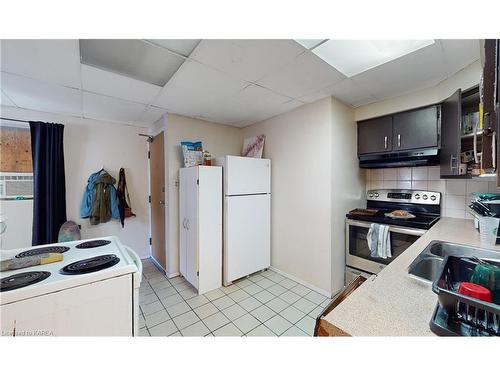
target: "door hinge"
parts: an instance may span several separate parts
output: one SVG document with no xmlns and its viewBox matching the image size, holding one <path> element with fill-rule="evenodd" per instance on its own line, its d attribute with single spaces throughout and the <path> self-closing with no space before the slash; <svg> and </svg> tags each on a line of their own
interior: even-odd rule
<svg viewBox="0 0 500 375">
<path fill-rule="evenodd" d="M 149 244 L 152 245 L 152 239 L 150 236 L 149 240 Z"/>
<path fill-rule="evenodd" d="M 199 185 L 199 179 L 197 179 L 197 185 Z"/>
<path fill-rule="evenodd" d="M 148 198 L 148 202 L 151 203 L 151 195 L 149 195 Z"/>
<path fill-rule="evenodd" d="M 150 159 L 150 151 L 148 151 L 148 159 Z"/>
<path fill-rule="evenodd" d="M 197 276 L 199 276 L 199 271 L 197 271 Z"/>
</svg>

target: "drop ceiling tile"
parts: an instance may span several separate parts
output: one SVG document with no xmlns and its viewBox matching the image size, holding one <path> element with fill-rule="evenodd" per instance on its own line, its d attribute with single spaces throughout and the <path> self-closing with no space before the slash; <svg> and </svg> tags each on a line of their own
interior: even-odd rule
<svg viewBox="0 0 500 375">
<path fill-rule="evenodd" d="M 333 96 L 345 104 L 353 106 L 355 102 L 358 103 L 368 101 L 374 101 L 378 100 L 374 97 L 365 89 L 360 88 L 352 79 L 346 79 L 342 81 L 326 88 L 316 93 L 304 98 L 299 99 L 306 102 L 311 102 L 311 99 L 319 98 L 315 100 L 318 100 L 324 97 L 329 96 Z"/>
<path fill-rule="evenodd" d="M 290 98 L 277 94 L 265 88 L 250 84 L 226 100 L 214 104 L 207 112 L 203 114 L 203 117 L 210 118 L 214 121 L 221 122 L 227 124 L 237 124 L 243 120 L 253 120 L 257 121 L 261 116 L 266 116 L 271 115 L 284 103 L 290 101 Z"/>
<path fill-rule="evenodd" d="M 11 98 L 18 107 L 47 112 L 70 114 L 81 116 L 81 94 L 80 90 L 61 86 L 7 73 L 1 73 L 1 79 L 2 91 Z"/>
<path fill-rule="evenodd" d="M 15 103 L 2 92 L 1 95 L 0 105 L 7 106 L 14 106 L 15 108 Z"/>
<path fill-rule="evenodd" d="M 380 100 L 373 98 L 367 98 L 365 99 L 364 99 L 351 103 L 352 107 L 356 108 L 359 107 L 377 102 Z"/>
<path fill-rule="evenodd" d="M 146 108 L 146 105 L 134 103 L 114 98 L 91 93 L 83 92 L 83 115 L 86 117 L 95 119 L 126 123 L 131 124 L 138 120 Z"/>
<path fill-rule="evenodd" d="M 0 65 L 2 71 L 39 79 L 46 82 L 54 83 L 76 88 L 80 88 L 81 84 L 80 69 L 80 61 L 78 45 L 78 40 L 1 40 L 1 61 Z"/>
<path fill-rule="evenodd" d="M 286 102 L 279 105 L 275 107 L 271 110 L 259 112 L 253 114 L 249 117 L 237 123 L 237 126 L 244 127 L 250 125 L 269 119 L 273 117 L 287 112 L 292 110 L 305 104 L 305 103 L 298 100 L 290 100 Z"/>
<path fill-rule="evenodd" d="M 443 52 L 440 43 L 434 43 L 434 44 L 359 74 L 351 78 L 360 88 L 370 93 L 378 99 L 385 99 L 411 92 L 434 86 L 447 77 Z"/>
<path fill-rule="evenodd" d="M 145 104 L 149 103 L 157 96 L 161 89 L 159 86 L 134 79 L 118 74 L 110 72 L 82 64 L 82 88 L 87 91 Z"/>
<path fill-rule="evenodd" d="M 285 65 L 305 51 L 304 48 L 293 40 L 202 40 L 196 49 L 192 53 L 191 58 L 238 78 L 251 82 L 255 82 L 267 74 Z"/>
<path fill-rule="evenodd" d="M 236 79 L 195 61 L 187 61 L 179 70 L 162 91 L 159 96 L 152 104 L 156 106 L 168 109 L 169 112 L 176 113 L 188 116 L 197 117 L 207 112 L 215 105 L 226 102 L 230 98 L 247 85 L 244 81 Z"/>
<path fill-rule="evenodd" d="M 183 63 L 185 60 L 177 55 L 170 52 L 164 48 L 160 48 L 142 40 L 119 39 L 109 40 L 100 39 L 98 40 L 90 39 L 80 40 L 80 50 L 82 63 L 127 76 L 136 79 L 163 87 Z"/>
<path fill-rule="evenodd" d="M 314 92 L 331 85 L 344 79 L 346 77 L 311 52 L 306 52 L 298 57 L 292 62 L 286 66 L 268 75 L 256 83 L 274 91 L 293 98 L 297 98 L 308 95 Z"/>
<path fill-rule="evenodd" d="M 300 44 L 307 49 L 310 49 L 318 45 L 326 39 L 295 39 L 296 42 Z"/>
<path fill-rule="evenodd" d="M 201 39 L 149 39 L 148 41 L 159 46 L 163 47 L 182 55 L 188 57 L 191 53 L 199 43 Z"/>
<path fill-rule="evenodd" d="M 330 87 L 328 89 L 324 89 L 320 90 L 308 95 L 298 98 L 300 100 L 306 103 L 312 103 L 329 96 L 331 96 L 331 95 L 328 90 Z"/>
<path fill-rule="evenodd" d="M 167 110 L 158 107 L 150 106 L 144 111 L 140 117 L 135 123 L 135 124 L 143 126 L 149 126 L 155 123 L 160 117 L 166 113 L 167 113 Z"/>
<path fill-rule="evenodd" d="M 470 39 L 466 40 L 462 39 L 446 39 L 442 40 L 439 40 L 443 48 L 445 64 L 447 71 L 449 77 L 480 58 L 480 51 L 479 40 L 475 39 Z"/>
</svg>

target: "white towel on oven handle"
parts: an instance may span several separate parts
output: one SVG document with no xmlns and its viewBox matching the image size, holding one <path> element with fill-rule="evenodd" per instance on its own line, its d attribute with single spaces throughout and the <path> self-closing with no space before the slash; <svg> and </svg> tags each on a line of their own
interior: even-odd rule
<svg viewBox="0 0 500 375">
<path fill-rule="evenodd" d="M 390 234 L 389 227 L 385 225 L 381 225 L 376 223 L 372 223 L 369 230 L 367 234 L 367 241 L 371 256 L 374 257 L 385 259 L 392 257 L 390 238 Z"/>
<path fill-rule="evenodd" d="M 391 248 L 390 235 L 389 226 L 385 225 L 380 225 L 379 231 L 378 242 L 378 248 L 377 252 L 380 258 L 386 259 L 392 257 Z"/>
</svg>

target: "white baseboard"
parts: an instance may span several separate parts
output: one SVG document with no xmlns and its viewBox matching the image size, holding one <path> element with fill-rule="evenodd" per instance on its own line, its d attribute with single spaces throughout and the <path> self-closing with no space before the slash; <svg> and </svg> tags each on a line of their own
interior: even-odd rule
<svg viewBox="0 0 500 375">
<path fill-rule="evenodd" d="M 167 274 L 166 270 L 163 267 L 152 255 L 150 258 L 156 266 L 162 270 L 166 274 Z"/>
<path fill-rule="evenodd" d="M 317 287 L 292 275 L 289 274 L 272 266 L 271 265 L 270 269 L 290 279 L 307 287 L 311 289 L 328 298 L 332 298 L 332 294 L 331 293 L 327 291 Z"/>
<path fill-rule="evenodd" d="M 154 262 L 156 266 L 162 270 L 169 279 L 172 278 L 179 276 L 180 276 L 180 273 L 178 272 L 169 273 L 167 270 L 166 271 L 152 255 L 150 258 L 153 262 Z"/>
</svg>

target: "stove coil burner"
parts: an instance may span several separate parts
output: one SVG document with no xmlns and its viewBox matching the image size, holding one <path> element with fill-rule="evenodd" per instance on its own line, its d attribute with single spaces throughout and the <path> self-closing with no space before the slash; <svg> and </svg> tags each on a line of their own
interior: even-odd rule
<svg viewBox="0 0 500 375">
<path fill-rule="evenodd" d="M 109 254 L 105 255 L 102 255 L 91 258 L 86 259 L 72 263 L 66 266 L 60 270 L 60 273 L 66 275 L 74 275 L 90 273 L 102 270 L 113 266 L 119 262 L 120 258 L 113 254 Z"/>
<path fill-rule="evenodd" d="M 17 274 L 7 277 L 0 279 L 0 292 L 8 291 L 20 288 L 42 281 L 47 278 L 52 274 L 50 272 L 42 271 L 31 271 Z"/>
<path fill-rule="evenodd" d="M 15 256 L 17 258 L 23 258 L 23 257 L 39 255 L 49 253 L 63 253 L 69 250 L 71 248 L 64 246 L 48 246 L 50 247 L 37 248 L 25 251 L 20 253 Z"/>
<path fill-rule="evenodd" d="M 104 246 L 110 244 L 111 242 L 112 241 L 104 240 L 90 240 L 92 241 L 87 241 L 76 245 L 76 248 L 81 249 L 86 249 Z"/>
</svg>

